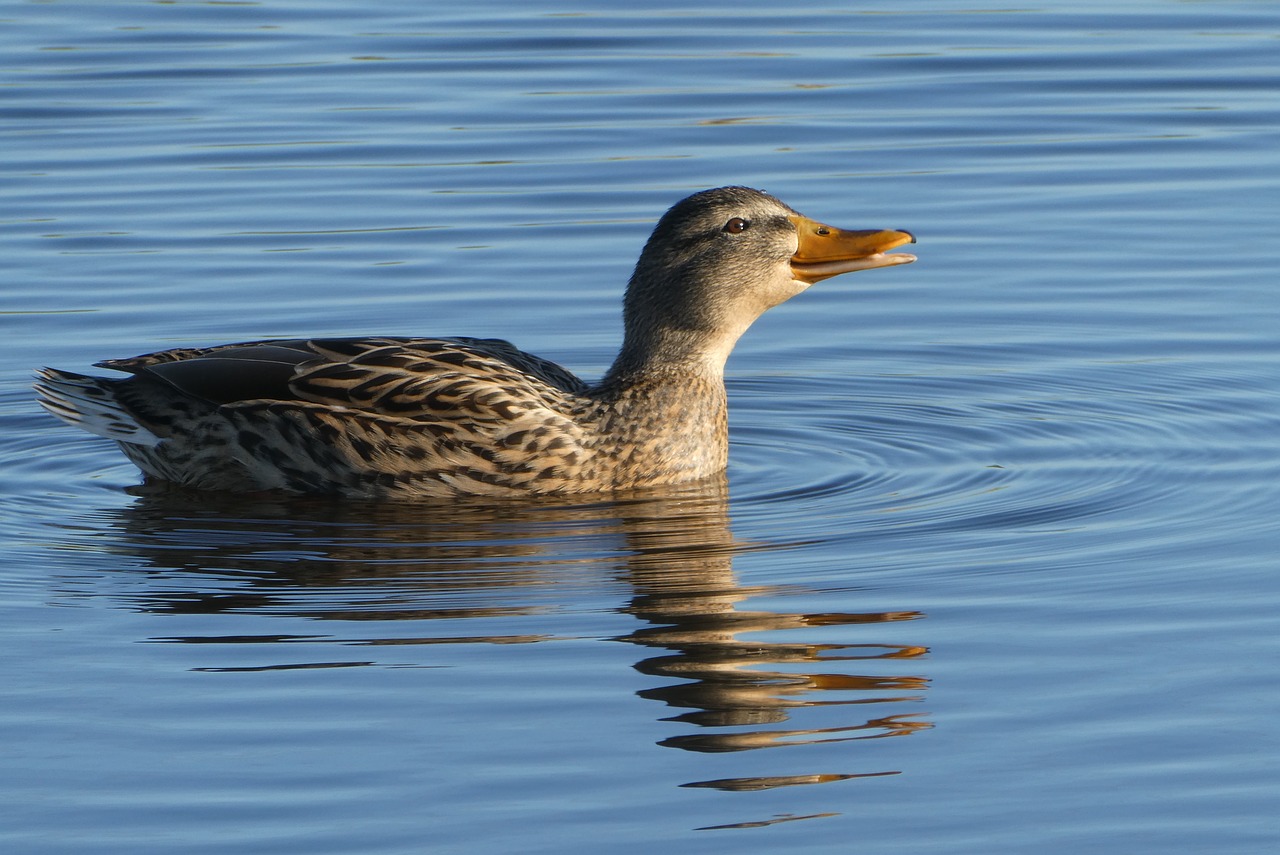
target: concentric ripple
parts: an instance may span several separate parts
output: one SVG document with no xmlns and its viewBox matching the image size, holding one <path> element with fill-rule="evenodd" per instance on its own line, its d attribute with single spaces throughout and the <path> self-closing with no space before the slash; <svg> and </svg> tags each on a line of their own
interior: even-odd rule
<svg viewBox="0 0 1280 855">
<path fill-rule="evenodd" d="M 1273 419 L 1257 409 L 1259 377 L 1178 359 L 1111 363 L 1087 359 L 1050 361 L 1021 353 L 1025 363 L 928 376 L 773 378 L 730 383 L 735 419 L 732 474 L 736 518 L 752 520 L 799 542 L 869 540 L 888 533 L 898 541 L 950 532 L 986 533 L 991 537 L 1092 526 L 1121 529 L 1140 540 L 1144 532 L 1168 542 L 1170 518 L 1195 519 L 1204 505 L 1193 493 L 1262 478 L 1277 465 L 1268 459 Z"/>
</svg>

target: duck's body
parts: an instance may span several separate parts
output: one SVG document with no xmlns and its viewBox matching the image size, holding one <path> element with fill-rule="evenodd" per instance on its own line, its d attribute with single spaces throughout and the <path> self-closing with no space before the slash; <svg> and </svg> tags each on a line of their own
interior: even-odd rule
<svg viewBox="0 0 1280 855">
<path fill-rule="evenodd" d="M 198 488 L 240 491 L 271 489 L 368 497 L 396 494 L 436 496 L 583 492 L 675 482 L 705 476 L 724 468 L 728 432 L 723 385 L 690 372 L 679 378 L 648 377 L 624 387 L 591 387 L 561 367 L 499 340 L 382 337 L 267 341 L 170 351 L 98 364 L 135 375 L 126 381 L 80 376 L 45 368 L 40 385 L 46 408 L 80 426 L 118 441 L 128 457 L 150 476 Z"/>
<path fill-rule="evenodd" d="M 914 239 L 904 231 L 843 232 L 809 221 L 768 195 L 742 187 L 699 192 L 675 206 L 661 219 L 637 265 L 625 298 L 626 341 L 612 368 L 597 385 L 589 385 L 554 363 L 523 352 L 505 341 L 464 338 L 355 338 L 267 341 L 168 351 L 98 364 L 134 375 L 121 381 L 43 369 L 37 389 L 44 407 L 64 420 L 112 440 L 150 477 L 204 489 L 244 491 L 271 489 L 361 497 L 491 495 L 598 492 L 695 480 L 724 470 L 729 446 L 723 364 L 738 337 L 762 312 L 824 278 L 853 270 L 910 262 L 913 256 L 882 254 Z"/>
</svg>

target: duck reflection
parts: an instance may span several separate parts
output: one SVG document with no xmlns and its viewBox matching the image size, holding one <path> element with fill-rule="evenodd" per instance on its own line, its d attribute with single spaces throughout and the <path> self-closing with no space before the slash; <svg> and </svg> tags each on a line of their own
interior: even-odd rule
<svg viewBox="0 0 1280 855">
<path fill-rule="evenodd" d="M 740 585 L 733 570 L 734 556 L 776 547 L 736 539 L 730 530 L 726 484 L 721 479 L 680 490 L 630 494 L 599 503 L 546 502 L 502 505 L 331 502 L 312 498 L 225 496 L 139 488 L 134 505 L 114 512 L 104 523 L 117 533 L 109 547 L 150 571 L 145 587 L 128 597 L 131 607 L 162 613 L 251 613 L 347 622 L 390 622 L 379 637 L 346 640 L 361 645 L 536 642 L 551 639 L 554 633 L 521 632 L 448 635 L 429 631 L 468 618 L 490 627 L 562 609 L 576 587 L 594 590 L 611 580 L 625 584 L 630 596 L 617 611 L 634 616 L 643 625 L 617 639 L 652 652 L 633 667 L 665 682 L 639 694 L 679 712 L 664 720 L 698 727 L 660 741 L 664 746 L 696 752 L 721 752 L 907 735 L 931 726 L 920 714 L 904 710 L 921 700 L 929 680 L 918 672 L 924 647 L 876 642 L 872 626 L 920 619 L 919 612 L 790 613 L 748 608 L 744 602 L 785 594 L 783 589 Z M 746 791 L 841 780 L 862 775 L 824 774 L 697 781 L 684 785 Z M 844 707 L 853 714 L 834 727 L 786 727 L 797 708 Z M 317 636 L 170 637 L 184 642 L 307 641 Z M 835 644 L 825 639 L 850 635 L 832 628 L 867 625 L 867 641 Z M 367 664 L 343 662 L 284 668 Z"/>
</svg>

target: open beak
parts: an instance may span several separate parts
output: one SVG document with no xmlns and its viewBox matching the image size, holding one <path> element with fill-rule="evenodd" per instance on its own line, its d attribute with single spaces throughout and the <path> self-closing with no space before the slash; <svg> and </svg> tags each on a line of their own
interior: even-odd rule
<svg viewBox="0 0 1280 855">
<path fill-rule="evenodd" d="M 799 240 L 798 249 L 790 261 L 794 278 L 810 284 L 848 272 L 910 263 L 916 260 L 915 256 L 907 253 L 887 254 L 891 249 L 917 241 L 910 232 L 895 230 L 874 230 L 846 231 L 831 227 L 798 215 L 788 217 L 796 227 Z"/>
</svg>

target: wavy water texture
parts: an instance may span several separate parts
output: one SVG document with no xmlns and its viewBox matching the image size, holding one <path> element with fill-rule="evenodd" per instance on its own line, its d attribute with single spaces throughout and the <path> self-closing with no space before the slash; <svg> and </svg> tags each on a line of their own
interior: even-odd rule
<svg viewBox="0 0 1280 855">
<path fill-rule="evenodd" d="M 1274 850 L 1276 772 L 1264 739 L 1275 721 L 1280 378 L 1274 223 L 1280 218 L 1277 12 L 1265 3 L 1150 0 L 979 8 L 960 2 L 658 9 L 500 2 L 441 11 L 418 3 L 302 3 L 40 3 L 11 6 L 0 33 L 5 81 L 0 368 L 0 704 L 0 847 L 13 852 L 291 852 L 782 852 L 1260 852 Z M 917 264 L 832 278 L 765 315 L 730 358 L 731 460 L 726 483 L 565 503 L 372 505 L 266 495 L 227 497 L 148 488 L 112 445 L 61 426 L 33 405 L 30 372 L 177 346 L 274 337 L 379 333 L 500 336 L 594 378 L 617 351 L 620 293 L 653 220 L 687 192 L 728 183 L 755 184 L 834 226 L 908 228 L 919 237 Z"/>
</svg>

